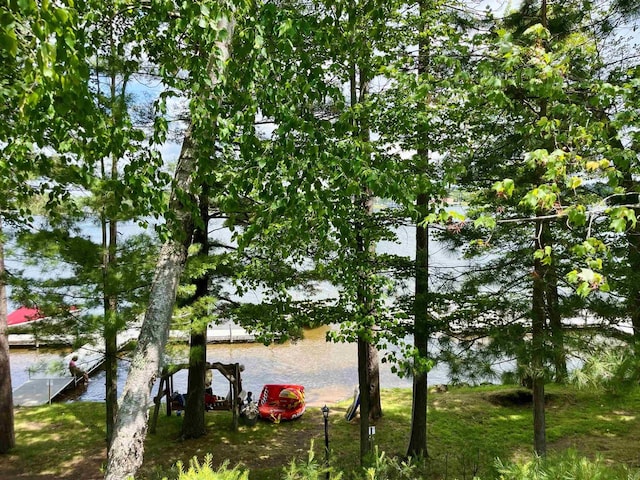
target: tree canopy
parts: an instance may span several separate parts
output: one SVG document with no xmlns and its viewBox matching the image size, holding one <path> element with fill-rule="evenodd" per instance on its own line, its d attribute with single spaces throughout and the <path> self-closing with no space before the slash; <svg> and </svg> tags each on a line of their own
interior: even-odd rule
<svg viewBox="0 0 640 480">
<path fill-rule="evenodd" d="M 608 338 L 620 323 L 631 323 L 635 339 L 640 336 L 639 253 L 637 164 L 638 61 L 615 50 L 622 27 L 637 19 L 637 2 L 612 2 L 610 6 L 579 2 L 525 1 L 504 16 L 482 15 L 465 5 L 423 0 L 412 3 L 376 0 L 132 2 L 18 1 L 0 6 L 0 220 L 29 228 L 37 199 L 59 234 L 35 236 L 33 241 L 55 241 L 58 253 L 102 269 L 105 338 L 123 294 L 113 287 L 124 274 L 117 236 L 118 221 L 157 219 L 161 242 L 144 324 L 113 433 L 107 479 L 133 474 L 141 460 L 149 391 L 160 370 L 179 282 L 193 280 L 190 325 L 207 325 L 212 308 L 273 340 L 280 333 L 296 335 L 308 322 L 333 324 L 332 340 L 359 342 L 360 389 L 367 389 L 361 426 L 383 412 L 375 404 L 377 349 L 390 343 L 404 345 L 397 370 L 416 377 L 411 453 L 426 455 L 426 380 L 432 362 L 449 360 L 454 376 L 463 368 L 468 338 L 492 338 L 486 349 L 470 349 L 476 366 L 492 355 L 513 356 L 534 393 L 534 448 L 544 454 L 544 385 L 550 371 L 558 382 L 567 380 L 566 355 L 587 348 L 571 317 L 586 311 Z M 429 240 L 433 232 L 463 256 L 482 259 L 459 276 L 438 275 L 429 263 Z M 142 77 L 157 79 L 158 96 L 143 118 L 134 115 L 128 84 Z M 96 247 L 67 234 L 73 219 L 90 211 L 101 221 L 104 242 Z M 261 305 L 221 301 L 211 279 L 213 273 L 225 275 L 240 293 L 252 288 L 261 291 Z M 399 225 L 415 226 L 417 250 L 396 258 L 375 248 L 380 242 L 396 240 Z M 233 246 L 221 254 L 210 247 L 208 221 L 216 215 L 232 233 Z M 162 157 L 162 148 L 173 133 L 182 145 L 175 167 Z M 315 298 L 316 287 L 331 283 L 331 298 Z M 192 342 L 202 346 L 201 328 L 193 330 Z M 367 455 L 366 429 L 361 431 L 362 458 Z M 449 204 L 452 191 L 465 200 L 454 207 Z M 429 342 L 438 336 L 440 347 L 430 351 Z M 187 264 L 189 248 L 200 252 Z M 178 118 L 168 115 L 177 104 Z"/>
</svg>

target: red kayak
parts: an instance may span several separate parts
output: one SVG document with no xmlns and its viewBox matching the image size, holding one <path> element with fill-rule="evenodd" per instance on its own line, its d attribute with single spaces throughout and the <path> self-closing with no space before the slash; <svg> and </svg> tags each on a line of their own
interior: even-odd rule
<svg viewBox="0 0 640 480">
<path fill-rule="evenodd" d="M 291 420 L 300 417 L 304 412 L 306 408 L 304 393 L 304 388 L 302 385 L 282 384 L 268 384 L 264 386 L 258 401 L 258 409 L 260 417 L 275 422 L 282 420 Z"/>
</svg>

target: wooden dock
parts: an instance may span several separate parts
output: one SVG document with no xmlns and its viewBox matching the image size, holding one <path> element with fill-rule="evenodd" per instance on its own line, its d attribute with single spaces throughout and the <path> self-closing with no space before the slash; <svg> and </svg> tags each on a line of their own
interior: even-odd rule
<svg viewBox="0 0 640 480">
<path fill-rule="evenodd" d="M 13 398 L 14 406 L 34 406 L 43 405 L 49 403 L 65 390 L 75 384 L 75 379 L 70 376 L 66 377 L 61 377 L 41 378 L 31 379 L 13 391 Z"/>
<path fill-rule="evenodd" d="M 85 371 L 90 375 L 102 366 L 104 362 L 104 349 L 96 345 L 101 341 L 97 337 L 94 343 L 90 343 L 83 346 L 76 351 L 65 356 L 62 362 L 63 370 L 57 374 L 35 374 L 26 382 L 13 391 L 14 406 L 34 406 L 48 404 L 64 391 L 74 386 L 79 382 L 68 372 L 68 365 L 73 355 L 79 356 L 76 363 L 79 368 Z M 212 343 L 236 343 L 255 342 L 255 337 L 243 328 L 232 324 L 210 327 L 207 332 L 207 342 Z M 137 339 L 139 335 L 139 328 L 124 331 L 118 335 L 118 349 L 133 340 Z M 189 342 L 189 332 L 185 331 L 171 330 L 170 338 L 180 341 Z M 21 338 L 22 343 L 15 345 L 33 345 L 31 338 Z"/>
<path fill-rule="evenodd" d="M 68 370 L 68 364 L 74 355 L 78 356 L 76 363 L 80 369 L 86 371 L 89 376 L 98 369 L 104 362 L 104 350 L 92 342 L 81 347 L 76 351 L 65 356 L 63 360 L 64 370 L 56 374 L 36 375 L 20 386 L 13 390 L 13 400 L 14 406 L 34 406 L 43 405 L 51 402 L 66 389 L 76 386 L 82 379 L 75 379 Z M 119 350 L 132 340 L 138 338 L 139 330 L 128 330 L 118 335 L 117 344 Z"/>
<path fill-rule="evenodd" d="M 255 336 L 247 331 L 243 328 L 233 324 L 208 327 L 207 332 L 207 343 L 250 343 L 255 342 Z M 190 342 L 190 332 L 186 330 L 170 330 L 169 334 L 169 338 L 174 341 L 186 342 Z"/>
<path fill-rule="evenodd" d="M 207 343 L 248 343 L 255 342 L 255 336 L 249 333 L 243 328 L 233 324 L 226 325 L 218 325 L 211 327 L 207 330 Z M 76 338 L 72 336 L 41 336 L 37 337 L 32 334 L 10 334 L 8 336 L 8 342 L 10 347 L 19 348 L 41 347 L 55 345 L 71 345 Z M 169 335 L 172 340 L 188 342 L 190 338 L 189 332 L 184 330 L 171 330 Z M 136 339 L 140 329 L 134 329 Z M 120 335 L 127 335 L 127 331 Z"/>
</svg>

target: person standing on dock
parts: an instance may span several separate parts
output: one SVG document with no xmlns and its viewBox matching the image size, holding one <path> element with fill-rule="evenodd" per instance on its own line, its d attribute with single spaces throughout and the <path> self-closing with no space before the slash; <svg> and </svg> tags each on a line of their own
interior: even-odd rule
<svg viewBox="0 0 640 480">
<path fill-rule="evenodd" d="M 69 363 L 69 370 L 72 375 L 77 379 L 82 377 L 85 384 L 89 383 L 88 373 L 81 369 L 77 365 L 78 356 L 74 355 Z"/>
</svg>

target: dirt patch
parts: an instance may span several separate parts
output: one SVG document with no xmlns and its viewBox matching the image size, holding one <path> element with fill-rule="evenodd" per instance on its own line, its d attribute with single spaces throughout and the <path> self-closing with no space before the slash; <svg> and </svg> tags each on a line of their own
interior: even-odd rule
<svg viewBox="0 0 640 480">
<path fill-rule="evenodd" d="M 485 396 L 487 401 L 494 405 L 505 407 L 531 406 L 533 399 L 532 391 L 524 388 L 520 388 L 518 389 L 508 390 L 491 393 Z M 547 393 L 545 396 L 545 405 L 549 406 L 560 401 L 565 402 L 574 403 L 575 399 L 569 395 L 560 395 L 553 393 Z"/>
<path fill-rule="evenodd" d="M 502 391 L 488 394 L 486 398 L 491 404 L 499 406 L 526 406 L 531 405 L 533 397 L 531 390 L 521 389 L 514 390 Z"/>
</svg>

